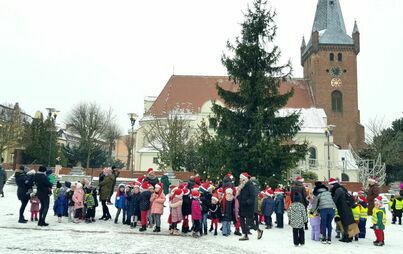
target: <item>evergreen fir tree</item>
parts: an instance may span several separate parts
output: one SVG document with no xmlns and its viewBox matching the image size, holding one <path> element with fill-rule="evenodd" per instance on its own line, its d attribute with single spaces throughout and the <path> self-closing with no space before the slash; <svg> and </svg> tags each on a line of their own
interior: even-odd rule
<svg viewBox="0 0 403 254">
<path fill-rule="evenodd" d="M 243 171 L 247 171 L 251 174 L 260 177 L 264 182 L 267 178 L 275 176 L 278 181 L 284 180 L 286 171 L 295 166 L 298 161 L 306 155 L 306 144 L 295 144 L 292 140 L 300 129 L 298 113 L 293 113 L 283 116 L 278 115 L 279 110 L 285 106 L 289 98 L 293 96 L 293 91 L 281 94 L 279 90 L 280 81 L 290 78 L 292 69 L 290 63 L 279 65 L 280 49 L 273 43 L 277 28 L 274 21 L 276 13 L 267 9 L 267 1 L 255 0 L 252 8 L 248 8 L 242 27 L 241 36 L 236 39 L 234 45 L 228 41 L 227 45 L 230 55 L 224 55 L 221 60 L 227 69 L 230 80 L 238 85 L 237 91 L 224 90 L 217 84 L 218 95 L 225 101 L 225 107 L 215 104 L 213 106 L 214 118 L 210 119 L 217 132 L 217 141 L 220 147 L 224 151 L 225 157 L 223 162 L 233 173 L 238 174 Z"/>
</svg>

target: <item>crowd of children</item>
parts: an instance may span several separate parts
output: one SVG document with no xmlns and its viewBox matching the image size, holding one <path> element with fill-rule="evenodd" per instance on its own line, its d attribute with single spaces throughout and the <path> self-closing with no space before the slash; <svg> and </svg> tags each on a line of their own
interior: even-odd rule
<svg viewBox="0 0 403 254">
<path fill-rule="evenodd" d="M 132 183 L 118 185 L 114 204 L 116 208 L 114 223 L 119 223 L 119 218 L 122 213 L 122 224 L 128 225 L 132 228 L 139 226 L 139 231 L 143 232 L 152 227 L 155 234 L 161 232 L 161 218 L 167 206 L 169 211 L 169 234 L 176 235 L 191 232 L 193 237 L 200 237 L 210 232 L 215 235 L 231 236 L 231 224 L 235 227 L 234 235 L 241 235 L 238 197 L 241 188 L 235 185 L 234 177 L 229 173 L 222 185 L 217 185 L 192 179 L 187 183 L 183 183 L 178 186 L 169 186 L 169 192 L 167 196 L 163 193 L 164 185 L 158 181 L 151 184 L 141 178 Z M 294 246 L 303 246 L 305 242 L 305 231 L 308 221 L 311 227 L 311 240 L 330 243 L 333 217 L 336 224 L 336 238 L 340 237 L 343 227 L 340 223 L 340 216 L 333 202 L 332 195 L 325 185 L 321 185 L 312 192 L 306 191 L 305 196 L 295 191 L 286 191 L 280 186 L 274 190 L 268 187 L 258 193 L 255 215 L 255 224 L 264 224 L 266 229 L 271 229 L 276 223 L 276 228 L 284 228 L 284 212 L 288 211 L 289 224 L 293 229 Z M 97 190 L 88 180 L 84 179 L 80 182 L 72 183 L 66 181 L 63 185 L 58 181 L 53 193 L 54 199 L 54 213 L 58 218 L 60 224 L 64 216 L 68 217 L 68 221 L 76 223 L 83 221 L 90 223 L 95 222 L 95 210 L 98 205 Z M 384 231 L 386 224 L 386 214 L 381 197 L 376 198 L 372 214 L 368 215 L 368 201 L 364 192 L 353 194 L 355 203 L 350 207 L 355 223 L 359 230 L 352 236 L 356 240 L 366 237 L 366 224 L 369 216 L 376 236 L 375 246 L 384 246 Z M 392 213 L 392 224 L 401 224 L 403 205 L 403 198 L 398 194 L 390 198 L 389 209 Z M 37 221 L 40 203 L 34 189 L 31 194 L 31 221 Z M 306 197 L 309 206 L 305 207 L 302 197 Z M 330 218 L 330 227 L 324 216 Z M 183 225 L 180 232 L 178 224 Z M 271 218 L 275 213 L 275 221 Z"/>
</svg>

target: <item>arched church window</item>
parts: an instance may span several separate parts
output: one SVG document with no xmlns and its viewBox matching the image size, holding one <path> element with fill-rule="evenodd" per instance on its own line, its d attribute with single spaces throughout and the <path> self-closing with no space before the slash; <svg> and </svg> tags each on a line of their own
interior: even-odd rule
<svg viewBox="0 0 403 254">
<path fill-rule="evenodd" d="M 334 53 L 330 53 L 329 57 L 330 61 L 334 61 Z"/>
<path fill-rule="evenodd" d="M 335 112 L 342 112 L 343 110 L 343 96 L 341 92 L 337 90 L 335 91 L 333 91 L 331 95 L 332 105 L 332 111 Z"/>
<path fill-rule="evenodd" d="M 338 60 L 340 63 L 343 59 L 341 58 L 343 58 L 342 53 L 338 53 Z"/>
</svg>

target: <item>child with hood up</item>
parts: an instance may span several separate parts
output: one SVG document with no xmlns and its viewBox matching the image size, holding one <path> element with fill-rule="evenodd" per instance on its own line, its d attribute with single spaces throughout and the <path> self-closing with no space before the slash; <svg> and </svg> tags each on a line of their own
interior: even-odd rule
<svg viewBox="0 0 403 254">
<path fill-rule="evenodd" d="M 152 193 L 151 198 L 152 205 L 151 208 L 151 213 L 153 220 L 155 224 L 155 228 L 152 232 L 160 232 L 161 228 L 161 216 L 163 213 L 164 207 L 164 203 L 166 199 L 165 195 L 164 195 L 162 187 L 162 183 L 156 183 L 154 187 L 154 193 Z"/>
<path fill-rule="evenodd" d="M 57 184 L 58 188 L 58 191 L 54 191 L 55 196 L 54 209 L 55 212 L 58 217 L 58 222 L 60 223 L 62 222 L 62 218 L 65 212 L 67 204 L 67 192 L 68 188 L 66 186 L 62 186 L 60 182 L 58 180 Z"/>
<path fill-rule="evenodd" d="M 85 194 L 84 205 L 86 209 L 85 220 L 86 224 L 87 223 L 95 222 L 95 202 L 96 204 L 93 194 L 93 190 L 90 188 L 85 188 Z"/>
<path fill-rule="evenodd" d="M 126 212 L 125 201 L 127 196 L 126 192 L 127 190 L 125 184 L 121 183 L 122 184 L 119 184 L 115 199 L 115 206 L 117 209 L 117 214 L 116 212 L 114 223 L 116 224 L 118 223 L 118 219 L 123 209 L 123 214 L 122 223 L 125 223 Z"/>
<path fill-rule="evenodd" d="M 74 216 L 74 202 L 73 197 L 75 189 L 76 184 L 74 183 L 72 184 L 70 184 L 71 189 L 70 187 L 66 192 L 67 201 L 68 207 L 68 220 L 69 222 L 73 222 Z"/>
<path fill-rule="evenodd" d="M 274 212 L 275 210 L 277 224 L 276 228 L 283 228 L 284 226 L 283 222 L 284 218 L 284 211 L 285 205 L 283 193 L 280 189 L 276 189 L 274 193 L 275 195 Z"/>
<path fill-rule="evenodd" d="M 85 195 L 83 190 L 82 185 L 79 181 L 76 185 L 72 199 L 74 202 L 74 209 L 75 213 L 73 222 L 75 223 L 79 223 L 79 219 L 84 217 L 83 216 L 84 200 L 84 195 Z"/>
</svg>

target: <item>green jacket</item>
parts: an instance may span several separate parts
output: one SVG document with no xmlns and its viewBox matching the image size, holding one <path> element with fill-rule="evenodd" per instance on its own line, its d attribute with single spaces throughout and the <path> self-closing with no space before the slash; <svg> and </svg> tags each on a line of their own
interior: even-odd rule
<svg viewBox="0 0 403 254">
<path fill-rule="evenodd" d="M 104 178 L 104 179 L 100 184 L 99 182 L 99 187 L 103 187 L 101 188 L 100 189 L 100 199 L 105 201 L 109 199 L 111 194 L 115 178 L 113 175 L 109 175 Z"/>
<path fill-rule="evenodd" d="M 163 185 L 163 191 L 166 196 L 169 192 L 169 187 L 171 184 L 168 177 L 165 175 L 164 174 L 161 178 L 161 182 Z"/>
</svg>

